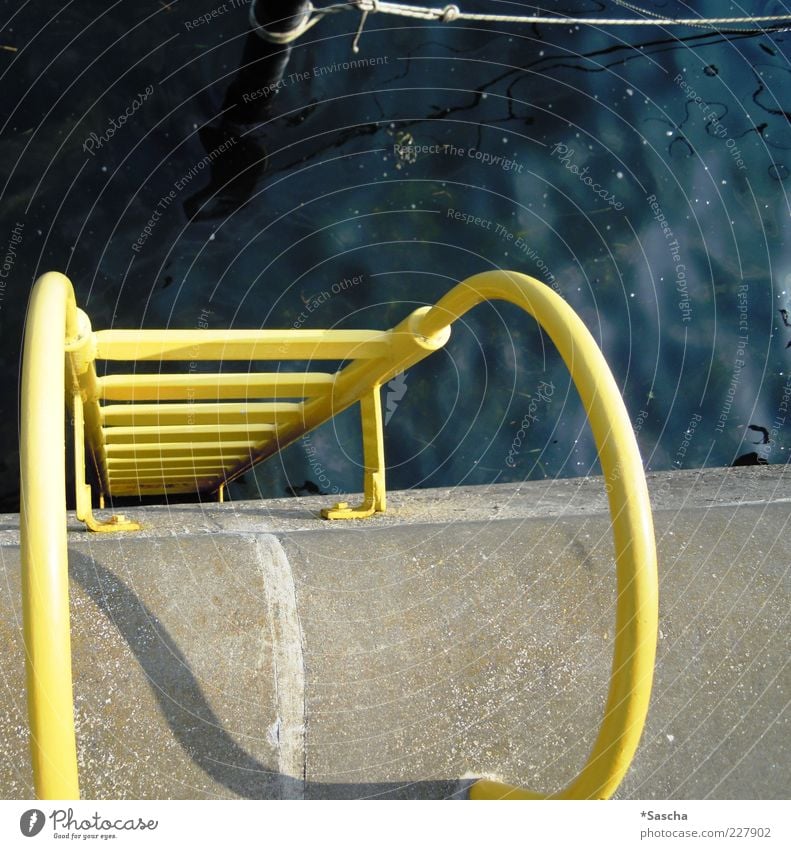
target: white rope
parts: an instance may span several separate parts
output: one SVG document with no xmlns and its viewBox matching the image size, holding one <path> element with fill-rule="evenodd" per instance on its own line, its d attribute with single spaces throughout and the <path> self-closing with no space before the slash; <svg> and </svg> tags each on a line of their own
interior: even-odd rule
<svg viewBox="0 0 791 849">
<path fill-rule="evenodd" d="M 564 16 L 530 16 L 504 15 L 462 12 L 456 5 L 441 7 L 424 7 L 378 0 L 357 0 L 354 4 L 358 9 L 372 13 L 377 12 L 414 18 L 444 22 L 451 22 L 456 20 L 486 22 L 503 22 L 557 25 L 627 26 L 713 26 L 733 24 L 754 26 L 761 23 L 791 23 L 791 15 L 756 16 L 719 18 L 695 18 L 691 19 L 654 17 L 646 18 L 579 18 Z M 639 9 L 629 4 L 627 8 Z"/>
<path fill-rule="evenodd" d="M 613 0 L 614 3 L 627 9 L 642 15 L 656 19 L 663 17 L 658 13 L 638 6 L 624 0 Z M 706 29 L 710 28 L 707 24 L 708 19 L 703 18 L 698 24 L 688 23 L 687 25 L 696 27 L 702 29 Z M 728 27 L 727 31 L 745 32 L 755 32 L 756 28 L 754 27 L 747 29 L 737 27 Z M 756 21 L 758 19 L 750 17 L 745 19 L 750 22 Z M 780 21 L 787 21 L 791 19 L 788 17 L 782 18 L 781 16 Z"/>
<path fill-rule="evenodd" d="M 259 23 L 255 14 L 256 2 L 251 2 L 249 8 L 249 18 L 250 26 L 259 37 L 272 43 L 284 45 L 290 43 L 298 38 L 322 20 L 328 14 L 348 10 L 349 7 L 344 4 L 325 7 L 317 9 L 312 4 L 308 3 L 305 16 L 296 27 L 288 31 L 278 32 L 269 30 Z"/>
<path fill-rule="evenodd" d="M 577 25 L 598 26 L 681 26 L 714 28 L 722 26 L 743 27 L 751 31 L 759 29 L 761 24 L 779 25 L 786 22 L 791 29 L 791 15 L 748 16 L 715 18 L 664 18 L 622 0 L 613 0 L 619 5 L 651 17 L 641 18 L 594 18 L 562 16 L 528 16 L 463 12 L 454 3 L 441 7 L 427 7 L 380 0 L 351 0 L 351 2 L 316 8 L 310 3 L 306 15 L 296 28 L 282 33 L 269 31 L 259 24 L 254 15 L 254 2 L 250 4 L 250 24 L 260 37 L 277 44 L 287 44 L 299 37 L 329 14 L 347 11 L 361 12 L 362 16 L 353 44 L 354 53 L 360 51 L 358 46 L 368 15 L 378 13 L 429 21 L 447 23 L 458 21 L 532 24 L 573 26 Z"/>
</svg>

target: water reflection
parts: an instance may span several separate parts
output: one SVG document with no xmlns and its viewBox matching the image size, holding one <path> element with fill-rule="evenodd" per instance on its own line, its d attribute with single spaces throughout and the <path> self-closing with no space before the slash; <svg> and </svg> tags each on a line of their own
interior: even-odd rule
<svg viewBox="0 0 791 849">
<path fill-rule="evenodd" d="M 368 22 L 360 55 L 350 51 L 356 17 L 333 15 L 289 48 L 274 48 L 250 32 L 245 8 L 190 29 L 184 18 L 212 12 L 211 1 L 153 12 L 121 7 L 110 17 L 89 3 L 63 10 L 35 41 L 50 4 L 19 12 L 13 25 L 19 45 L 35 42 L 35 51 L 1 54 L 7 74 L 32 81 L 40 71 L 31 57 L 49 42 L 70 45 L 32 88 L 2 94 L 12 116 L 0 139 L 5 159 L 16 165 L 5 191 L 4 232 L 25 221 L 13 282 L 1 309 L 7 385 L 13 385 L 26 290 L 35 274 L 53 266 L 69 272 L 95 325 L 193 327 L 205 311 L 209 327 L 294 327 L 310 298 L 342 280 L 360 276 L 362 284 L 329 297 L 300 327 L 383 327 L 395 324 L 417 305 L 435 301 L 458 280 L 489 267 L 513 268 L 544 280 L 571 302 L 600 341 L 624 394 L 649 469 L 688 468 L 752 461 L 787 463 L 791 266 L 785 246 L 791 142 L 787 34 L 712 33 L 705 31 L 438 25 L 388 19 Z M 390 487 L 445 485 L 585 474 L 597 470 L 594 446 L 564 367 L 534 324 L 505 305 L 482 306 L 457 327 L 447 348 L 412 370 L 386 432 Z M 358 416 L 352 411 L 313 435 L 313 456 L 299 442 L 237 486 L 236 496 L 359 489 Z M 81 150 L 82 139 L 100 130 L 149 84 L 155 89 L 127 126 L 91 157 Z M 556 386 L 551 405 L 539 411 L 513 467 L 505 461 L 540 380 Z M 4 463 L 14 468 L 16 434 L 11 426 L 3 434 Z M 332 487 L 317 482 L 310 459 L 318 457 Z M 157 209 L 162 212 L 138 251 L 132 249 Z M 89 62 L 95 63 L 61 101 L 65 80 L 75 79 Z M 619 210 L 592 189 L 593 183 L 623 206 Z M 14 500 L 13 473 L 5 481 L 7 504 Z M 566 168 L 556 146 L 575 152 Z M 716 14 L 718 4 L 707 1 L 697 11 Z M 670 239 L 651 203 L 659 203 Z"/>
</svg>

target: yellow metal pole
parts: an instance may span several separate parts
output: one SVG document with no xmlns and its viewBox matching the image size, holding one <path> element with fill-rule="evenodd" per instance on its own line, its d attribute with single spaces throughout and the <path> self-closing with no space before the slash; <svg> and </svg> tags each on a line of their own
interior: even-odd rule
<svg viewBox="0 0 791 849">
<path fill-rule="evenodd" d="M 616 559 L 617 600 L 614 657 L 604 718 L 590 756 L 578 776 L 553 798 L 609 798 L 617 788 L 630 765 L 641 736 L 649 704 L 653 675 L 658 627 L 658 586 L 655 544 L 649 498 L 637 443 L 618 387 L 599 348 L 580 318 L 558 294 L 536 279 L 514 272 L 496 271 L 472 276 L 449 292 L 421 321 L 422 333 L 432 337 L 481 301 L 499 299 L 511 302 L 532 314 L 551 338 L 568 367 L 589 418 L 598 450 L 610 507 Z M 546 798 L 540 794 L 494 781 L 480 781 L 471 788 L 471 798 Z"/>
<path fill-rule="evenodd" d="M 82 424 L 78 438 L 84 442 L 86 435 L 99 482 L 99 490 L 102 495 L 108 491 L 108 479 L 100 414 L 98 380 L 95 369 L 96 343 L 89 318 L 82 310 L 77 309 L 77 319 L 78 335 L 69 339 L 66 345 L 73 381 L 71 392 L 67 392 L 67 404 L 78 393 L 82 401 Z M 85 464 L 83 455 L 80 472 L 84 478 Z M 89 487 L 88 492 L 88 506 L 91 504 Z M 79 450 L 84 452 L 84 446 Z"/>
<path fill-rule="evenodd" d="M 361 402 L 366 466 L 365 504 L 359 509 L 340 508 L 339 514 L 372 513 L 385 507 L 380 385 L 446 343 L 452 322 L 484 300 L 503 299 L 520 307 L 536 318 L 566 361 L 591 423 L 608 491 L 615 547 L 618 596 L 614 656 L 604 720 L 587 763 L 571 784 L 551 798 L 607 798 L 616 790 L 635 753 L 648 709 L 655 656 L 658 615 L 655 547 L 648 495 L 636 441 L 618 388 L 593 338 L 571 308 L 545 284 L 519 273 L 498 271 L 476 275 L 459 284 L 435 306 L 418 309 L 391 331 L 240 331 L 232 335 L 202 332 L 199 345 L 190 331 L 109 331 L 93 335 L 86 317 L 77 312 L 70 282 L 54 272 L 39 279 L 31 296 L 23 366 L 21 448 L 23 591 L 30 721 L 36 793 L 43 798 L 70 798 L 78 795 L 72 700 L 66 543 L 64 392 L 74 393 L 80 467 L 83 475 L 82 432 L 85 427 L 102 472 L 118 491 L 199 489 L 211 482 L 217 461 L 225 467 L 224 440 L 245 450 L 230 453 L 230 468 L 222 468 L 219 487 L 357 401 Z M 211 358 L 229 351 L 235 355 L 273 357 L 284 353 L 355 360 L 336 375 L 282 376 L 271 387 L 286 393 L 298 391 L 301 380 L 312 390 L 304 403 L 194 404 L 98 406 L 99 395 L 120 400 L 156 392 L 150 377 L 97 381 L 93 367 L 94 357 L 133 358 Z M 470 790 L 473 798 L 543 798 L 541 794 L 493 781 L 480 781 Z M 215 395 L 207 378 L 200 387 L 203 399 L 232 397 L 241 386 L 240 375 L 231 375 Z M 173 400 L 193 401 L 189 381 L 172 377 L 165 391 Z M 127 453 L 140 439 L 146 447 L 143 459 L 116 456 L 116 443 Z M 79 514 L 91 512 L 84 479 L 78 474 Z M 269 438 L 253 449 L 248 430 L 252 427 Z M 196 440 L 202 448 L 196 455 L 181 450 L 181 442 Z M 64 384 L 64 353 L 69 353 L 71 387 Z M 270 382 L 256 378 L 260 392 Z"/>
<path fill-rule="evenodd" d="M 424 336 L 420 323 L 431 308 L 421 307 L 413 312 L 394 328 L 381 334 L 377 340 L 379 356 L 368 355 L 368 343 L 360 343 L 360 349 L 366 356 L 358 357 L 357 348 L 352 347 L 347 354 L 354 361 L 335 374 L 331 393 L 307 400 L 293 420 L 276 429 L 276 438 L 261 446 L 225 475 L 226 482 L 231 482 L 260 462 L 277 453 L 307 433 L 370 395 L 373 387 L 380 386 L 445 345 L 450 337 L 450 329 L 448 325 L 429 337 Z M 373 422 L 374 407 L 367 401 L 362 410 L 364 434 L 368 422 Z M 288 339 L 292 334 L 306 331 L 286 331 Z M 383 473 L 380 479 L 383 487 L 384 478 Z M 342 331 L 348 333 L 361 331 Z"/>
<path fill-rule="evenodd" d="M 383 426 L 381 403 L 381 386 L 376 384 L 360 399 L 361 422 L 364 457 L 364 494 L 363 503 L 355 507 L 349 507 L 346 502 L 337 503 L 334 508 L 321 509 L 321 517 L 329 519 L 354 519 L 365 518 L 386 510 L 385 462 L 384 453 Z"/>
<path fill-rule="evenodd" d="M 21 546 L 24 632 L 31 749 L 35 791 L 40 799 L 74 799 L 79 797 L 72 688 L 65 489 L 65 341 L 77 335 L 76 309 L 71 284 L 65 276 L 54 272 L 43 275 L 34 286 L 29 305 L 23 357 L 20 436 Z"/>
</svg>

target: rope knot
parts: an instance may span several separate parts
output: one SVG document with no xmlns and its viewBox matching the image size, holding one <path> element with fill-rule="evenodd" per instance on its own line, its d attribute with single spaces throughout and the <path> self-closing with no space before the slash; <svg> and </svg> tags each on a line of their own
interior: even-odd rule
<svg viewBox="0 0 791 849">
<path fill-rule="evenodd" d="M 271 43 L 281 45 L 287 45 L 297 39 L 318 22 L 324 16 L 322 10 L 316 10 L 312 2 L 308 2 L 302 19 L 293 29 L 286 31 L 272 31 L 265 28 L 258 20 L 256 16 L 256 2 L 251 2 L 249 8 L 249 22 L 252 29 L 259 37 Z"/>
<path fill-rule="evenodd" d="M 459 7 L 449 3 L 442 11 L 441 21 L 445 23 L 449 23 L 458 19 L 461 13 Z M 374 0 L 374 2 L 378 2 L 378 0 Z"/>
</svg>

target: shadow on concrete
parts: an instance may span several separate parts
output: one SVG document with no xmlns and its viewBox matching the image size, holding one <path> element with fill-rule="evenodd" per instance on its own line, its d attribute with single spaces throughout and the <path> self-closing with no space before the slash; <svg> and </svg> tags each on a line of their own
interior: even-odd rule
<svg viewBox="0 0 791 849">
<path fill-rule="evenodd" d="M 118 631 L 135 656 L 145 674 L 162 713 L 175 738 L 188 756 L 213 780 L 237 796 L 248 799 L 291 798 L 304 794 L 305 798 L 344 799 L 361 798 L 465 798 L 472 779 L 374 783 L 331 783 L 305 782 L 273 771 L 243 749 L 222 726 L 221 722 L 208 703 L 183 653 L 158 618 L 119 577 L 91 557 L 72 549 L 69 553 L 70 574 Z"/>
</svg>

